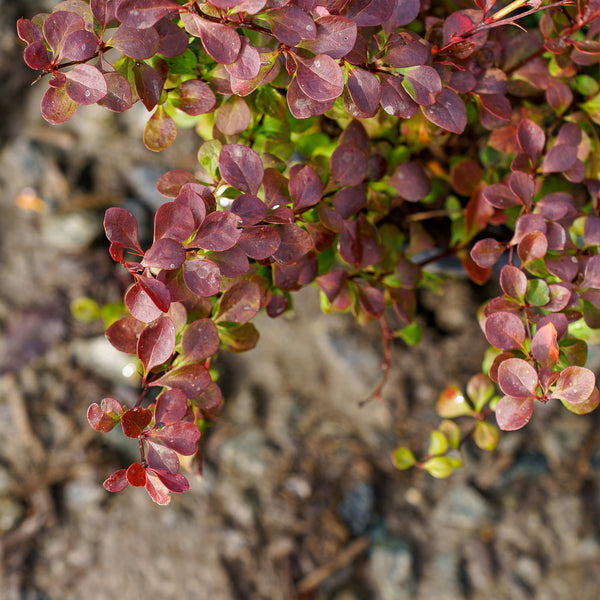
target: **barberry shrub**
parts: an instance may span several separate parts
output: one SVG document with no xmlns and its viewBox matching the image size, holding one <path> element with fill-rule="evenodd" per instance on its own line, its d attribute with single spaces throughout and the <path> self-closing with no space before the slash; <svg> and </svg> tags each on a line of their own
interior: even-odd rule
<svg viewBox="0 0 600 600">
<path fill-rule="evenodd" d="M 491 348 L 482 373 L 469 380 L 466 393 L 452 386 L 442 392 L 436 408 L 444 420 L 432 434 L 426 458 L 418 461 L 409 448 L 397 448 L 392 457 L 399 469 L 416 465 L 441 478 L 461 464 L 455 450 L 470 436 L 481 449 L 494 449 L 501 430 L 521 429 L 529 420 L 536 402 L 558 401 L 575 413 L 588 413 L 600 404 L 594 373 L 585 368 L 589 331 L 600 327 L 600 215 L 599 211 L 600 111 L 600 1 L 552 2 L 517 0 L 504 7 L 493 0 L 442 2 L 411 0 L 63 0 L 49 13 L 17 21 L 26 63 L 49 81 L 40 106 L 43 117 L 53 125 L 67 121 L 81 105 L 97 104 L 119 113 L 139 101 L 151 112 L 142 137 L 149 150 L 158 151 L 174 143 L 179 127 L 195 127 L 201 138 L 195 172 L 169 171 L 156 184 L 165 201 L 155 214 L 152 242 L 143 249 L 135 217 L 122 207 L 109 208 L 103 220 L 111 254 L 134 278 L 123 299 L 128 312 L 109 326 L 105 336 L 118 350 L 138 356 L 143 387 L 137 405 L 128 408 L 112 397 L 90 406 L 87 419 L 93 428 L 104 433 L 120 424 L 125 436 L 138 440 L 141 460 L 110 475 L 103 486 L 114 493 L 129 485 L 145 487 L 154 501 L 165 505 L 172 495 L 189 489 L 179 463 L 192 470 L 201 432 L 220 409 L 224 400 L 210 369 L 218 351 L 241 352 L 255 347 L 259 334 L 251 321 L 261 309 L 274 319 L 290 309 L 292 292 L 313 283 L 319 286 L 323 311 L 350 311 L 359 323 L 380 322 L 385 354 L 384 375 L 372 397 L 380 397 L 389 372 L 392 341 L 397 337 L 412 345 L 419 340 L 417 289 L 438 282 L 426 266 L 450 255 L 459 258 L 467 275 L 478 284 L 498 277 L 502 294 L 486 303 L 478 318 Z"/>
</svg>

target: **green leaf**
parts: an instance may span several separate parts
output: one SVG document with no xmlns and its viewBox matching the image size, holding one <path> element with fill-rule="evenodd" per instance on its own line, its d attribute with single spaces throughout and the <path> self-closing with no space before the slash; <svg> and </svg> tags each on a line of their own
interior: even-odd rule
<svg viewBox="0 0 600 600">
<path fill-rule="evenodd" d="M 499 440 L 499 431 L 497 427 L 484 421 L 478 421 L 476 425 L 473 438 L 477 446 L 483 450 L 492 451 L 497 447 Z"/>
<path fill-rule="evenodd" d="M 198 59 L 192 50 L 188 48 L 183 54 L 172 58 L 164 57 L 164 59 L 169 67 L 169 74 L 172 75 L 176 74 L 187 75 L 194 72 L 198 63 Z"/>
<path fill-rule="evenodd" d="M 100 307 L 96 301 L 88 297 L 81 297 L 72 301 L 70 307 L 73 317 L 77 320 L 84 323 L 91 323 L 102 317 Z"/>
<path fill-rule="evenodd" d="M 405 327 L 398 330 L 395 333 L 396 336 L 401 338 L 409 346 L 415 346 L 420 343 L 421 339 L 422 331 L 420 326 L 417 322 L 413 322 Z"/>
<path fill-rule="evenodd" d="M 439 424 L 438 430 L 443 433 L 448 441 L 449 446 L 453 449 L 458 449 L 460 445 L 461 435 L 460 427 L 453 421 L 449 420 L 444 420 Z"/>
<path fill-rule="evenodd" d="M 493 395 L 495 390 L 493 383 L 482 372 L 470 378 L 466 388 L 467 394 L 473 405 L 476 411 L 480 412 Z"/>
<path fill-rule="evenodd" d="M 395 467 L 401 470 L 405 470 L 410 468 L 414 466 L 417 462 L 412 452 L 409 448 L 405 447 L 399 447 L 393 452 L 392 456 L 392 460 Z"/>
<path fill-rule="evenodd" d="M 550 293 L 548 285 L 544 280 L 538 279 L 528 280 L 526 296 L 526 299 L 529 304 L 535 306 L 543 306 L 549 302 L 550 298 Z"/>
<path fill-rule="evenodd" d="M 471 415 L 473 411 L 461 390 L 456 386 L 451 385 L 444 389 L 440 395 L 436 404 L 436 412 L 443 418 L 449 419 L 458 417 Z"/>
<path fill-rule="evenodd" d="M 441 431 L 437 430 L 431 432 L 430 437 L 428 452 L 428 456 L 436 456 L 443 455 L 448 449 L 448 441 L 445 435 Z"/>
<path fill-rule="evenodd" d="M 222 147 L 221 143 L 217 140 L 210 140 L 203 143 L 199 148 L 197 157 L 200 164 L 207 172 L 212 177 L 213 181 L 217 181 L 218 160 Z"/>
<path fill-rule="evenodd" d="M 452 472 L 463 464 L 461 460 L 453 457 L 442 456 L 436 456 L 423 463 L 422 468 L 435 478 L 445 478 L 452 474 Z"/>
</svg>

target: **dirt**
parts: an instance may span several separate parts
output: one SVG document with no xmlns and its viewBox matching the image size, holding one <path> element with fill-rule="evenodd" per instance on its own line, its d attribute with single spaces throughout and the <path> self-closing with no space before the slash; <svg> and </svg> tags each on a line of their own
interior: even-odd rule
<svg viewBox="0 0 600 600">
<path fill-rule="evenodd" d="M 361 329 L 346 315 L 320 315 L 316 289 L 297 294 L 293 313 L 275 321 L 261 315 L 257 324 L 262 336 L 258 348 L 244 355 L 224 356 L 218 364 L 227 405 L 202 442 L 205 469 L 188 494 L 176 496 L 168 507 L 155 506 L 144 491 L 130 488 L 116 495 L 104 491 L 100 483 L 113 470 L 128 464 L 137 449 L 116 435 L 100 436 L 85 421 L 86 406 L 108 395 L 135 402 L 136 382 L 121 375 L 128 360 L 105 344 L 101 323 L 83 324 L 72 319 L 69 302 L 86 295 L 101 303 L 118 301 L 127 281 L 110 260 L 101 227 L 103 210 L 117 201 L 146 220 L 159 201 L 153 187 L 158 175 L 169 168 L 193 168 L 198 137 L 184 130 L 173 148 L 158 156 L 141 144 L 144 109 L 118 116 L 92 108 L 80 109 L 72 121 L 56 129 L 39 118 L 39 99 L 45 83 L 30 88 L 31 74 L 20 65 L 19 49 L 9 44 L 16 7 L 0 1 L 2 111 L 0 163 L 0 500 L 1 599 L 14 600 L 188 599 L 247 600 L 557 599 L 576 594 L 580 600 L 597 599 L 600 586 L 600 464 L 598 416 L 578 417 L 556 407 L 540 407 L 527 429 L 504 436 L 497 452 L 486 455 L 467 444 L 464 468 L 447 480 L 435 480 L 420 471 L 398 472 L 389 455 L 401 443 L 425 452 L 427 435 L 438 422 L 433 409 L 438 393 L 451 382 L 462 386 L 480 367 L 485 342 L 475 319 L 484 292 L 462 280 L 447 283 L 440 295 L 422 294 L 423 343 L 411 350 L 400 342 L 393 347 L 393 370 L 382 401 L 359 406 L 379 382 L 383 352 L 376 324 Z M 31 17 L 38 2 L 21 6 Z M 598 368 L 598 355 L 592 351 L 593 367 Z"/>
</svg>

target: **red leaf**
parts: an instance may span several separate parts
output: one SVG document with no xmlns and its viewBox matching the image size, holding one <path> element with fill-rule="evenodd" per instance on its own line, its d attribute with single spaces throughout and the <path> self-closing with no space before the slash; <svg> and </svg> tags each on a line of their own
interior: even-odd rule
<svg viewBox="0 0 600 600">
<path fill-rule="evenodd" d="M 295 224 L 277 225 L 277 231 L 281 239 L 281 243 L 273 254 L 273 258 L 278 262 L 284 264 L 294 263 L 312 249 L 312 241 L 307 231 Z"/>
<path fill-rule="evenodd" d="M 214 108 L 216 100 L 215 96 L 211 88 L 205 83 L 198 79 L 192 79 L 184 82 L 175 88 L 169 95 L 169 101 L 174 107 L 192 116 L 208 113 Z"/>
<path fill-rule="evenodd" d="M 483 192 L 484 199 L 490 204 L 496 208 L 503 209 L 519 204 L 519 200 L 506 184 L 497 183 L 499 184 L 493 184 L 487 187 Z"/>
<path fill-rule="evenodd" d="M 529 119 L 522 119 L 519 123 L 517 130 L 517 141 L 520 148 L 523 152 L 533 159 L 534 163 L 537 163 L 543 150 L 545 143 L 545 133 L 541 127 Z"/>
<path fill-rule="evenodd" d="M 577 158 L 577 148 L 567 144 L 557 144 L 548 151 L 544 157 L 541 168 L 544 174 L 558 172 L 564 172 L 571 168 L 574 164 Z"/>
<path fill-rule="evenodd" d="M 150 469 L 167 471 L 174 474 L 178 472 L 180 467 L 179 457 L 175 451 L 157 442 L 155 442 L 150 439 L 146 439 L 147 449 L 147 462 Z M 181 390 L 176 391 L 181 392 Z"/>
<path fill-rule="evenodd" d="M 348 143 L 344 143 L 337 146 L 330 158 L 330 171 L 331 183 L 341 186 L 354 186 L 362 183 L 367 173 L 367 160 L 364 152 L 359 148 Z M 320 194 L 318 199 L 320 200 Z"/>
<path fill-rule="evenodd" d="M 308 165 L 291 172 L 289 183 L 289 191 L 295 211 L 300 211 L 315 205 L 319 202 L 322 197 L 323 191 L 323 186 L 320 179 L 313 169 Z M 366 170 L 366 161 L 365 163 L 365 172 Z"/>
<path fill-rule="evenodd" d="M 98 101 L 98 104 L 114 112 L 119 113 L 129 109 L 132 105 L 133 99 L 130 82 L 121 73 L 115 72 L 104 73 L 104 78 L 107 85 L 107 93 L 102 99 Z"/>
<path fill-rule="evenodd" d="M 208 258 L 214 262 L 218 267 L 221 273 L 224 277 L 235 278 L 243 276 L 249 269 L 249 263 L 246 252 L 240 246 L 236 246 L 223 252 L 208 253 Z"/>
<path fill-rule="evenodd" d="M 187 411 L 187 397 L 181 389 L 175 388 L 162 392 L 157 400 L 154 415 L 154 419 L 157 426 L 162 426 L 171 424 L 181 420 L 185 415 Z"/>
<path fill-rule="evenodd" d="M 169 270 L 174 270 L 181 266 L 184 262 L 186 257 L 186 253 L 181 243 L 170 238 L 166 237 L 155 241 L 151 247 L 145 254 L 141 264 L 145 267 L 157 268 Z"/>
<path fill-rule="evenodd" d="M 131 314 L 138 320 L 144 323 L 149 323 L 161 316 L 163 312 L 155 303 L 139 283 L 134 283 L 125 294 L 125 303 Z"/>
<path fill-rule="evenodd" d="M 147 110 L 150 111 L 157 105 L 160 99 L 165 81 L 166 77 L 154 68 L 145 63 L 134 66 L 134 80 L 136 92 Z"/>
<path fill-rule="evenodd" d="M 355 22 L 350 19 L 337 15 L 328 15 L 319 18 L 315 21 L 316 27 L 316 37 L 311 40 L 302 35 L 302 39 L 298 45 L 309 50 L 315 55 L 322 54 L 326 54 L 335 59 L 343 58 L 346 54 L 352 50 L 357 36 L 357 26 Z"/>
<path fill-rule="evenodd" d="M 346 16 L 356 22 L 358 26 L 363 27 L 377 26 L 386 22 L 392 14 L 393 8 L 393 3 L 388 0 L 357 0 L 347 4 Z"/>
<path fill-rule="evenodd" d="M 521 319 L 516 315 L 507 311 L 500 311 L 494 313 L 487 317 L 484 325 L 486 338 L 491 345 L 502 350 L 507 350 L 518 349 L 523 346 L 526 336 L 525 328 Z"/>
<path fill-rule="evenodd" d="M 178 4 L 171 0 L 121 0 L 117 7 L 116 15 L 119 20 L 130 27 L 144 30 L 151 27 L 158 21 L 170 13 L 179 9 Z"/>
<path fill-rule="evenodd" d="M 105 212 L 104 223 L 104 228 L 108 239 L 112 242 L 117 242 L 121 244 L 125 247 L 136 251 L 141 255 L 143 253 L 139 243 L 138 230 L 138 224 L 136 219 L 128 210 L 118 207 L 112 207 Z"/>
<path fill-rule="evenodd" d="M 305 58 L 294 54 L 293 58 L 296 63 L 297 68 L 296 75 L 296 80 L 300 88 L 305 95 L 314 100 L 320 102 L 325 102 L 329 100 L 333 100 L 342 94 L 344 87 L 344 76 L 337 62 L 329 56 L 324 54 L 309 58 Z"/>
<path fill-rule="evenodd" d="M 523 303 L 527 289 L 527 278 L 521 269 L 519 269 L 510 265 L 506 265 L 502 267 L 500 275 L 500 284 L 504 293 L 508 296 L 517 300 L 521 303 Z"/>
<path fill-rule="evenodd" d="M 141 288 L 149 297 L 159 310 L 166 312 L 169 310 L 171 299 L 168 289 L 164 283 L 152 277 L 148 277 L 139 275 L 135 278 Z"/>
<path fill-rule="evenodd" d="M 107 491 L 112 492 L 117 492 L 121 491 L 126 488 L 129 484 L 127 478 L 127 471 L 124 469 L 120 469 L 115 471 L 111 476 L 104 481 L 103 486 Z"/>
<path fill-rule="evenodd" d="M 85 30 L 78 30 L 68 35 L 65 40 L 62 52 L 63 58 L 73 61 L 84 61 L 92 59 L 95 55 L 98 45 L 98 40 L 92 32 Z"/>
<path fill-rule="evenodd" d="M 303 10 L 298 6 L 294 4 L 288 4 L 278 9 L 267 12 L 267 18 L 272 24 L 272 30 L 273 34 L 279 41 L 288 46 L 292 47 L 298 45 L 301 40 L 315 40 L 317 33 L 317 28 L 312 18 Z"/>
<path fill-rule="evenodd" d="M 225 291 L 220 300 L 216 320 L 221 321 L 240 323 L 244 323 L 251 320 L 258 312 L 261 306 L 262 294 L 260 287 L 256 282 L 250 281 L 242 281 L 236 283 Z"/>
<path fill-rule="evenodd" d="M 259 155 L 252 149 L 240 144 L 227 144 L 222 147 L 219 157 L 219 168 L 222 178 L 233 187 L 247 193 L 256 194 L 262 181 L 264 173 L 264 168 Z"/>
<path fill-rule="evenodd" d="M 144 324 L 138 320 L 132 317 L 123 317 L 109 326 L 105 333 L 106 338 L 116 349 L 129 354 L 137 354 L 137 343 L 139 335 L 144 328 Z"/>
<path fill-rule="evenodd" d="M 135 407 L 124 412 L 121 417 L 121 422 L 124 434 L 130 438 L 138 438 L 151 421 L 152 417 L 151 411 L 145 408 L 139 407 Z"/>
<path fill-rule="evenodd" d="M 492 267 L 498 260 L 505 250 L 505 245 L 492 238 L 485 238 L 476 243 L 471 250 L 471 258 L 482 268 Z"/>
<path fill-rule="evenodd" d="M 135 462 L 127 469 L 126 474 L 127 480 L 130 485 L 138 487 L 143 487 L 146 483 L 146 471 L 143 466 L 139 462 Z"/>
<path fill-rule="evenodd" d="M 200 248 L 211 251 L 224 251 L 233 247 L 239 241 L 242 231 L 236 227 L 241 221 L 241 217 L 229 211 L 224 210 L 211 212 L 207 215 L 194 238 L 187 247 L 196 248 Z"/>
<path fill-rule="evenodd" d="M 113 34 L 107 43 L 111 46 L 118 49 L 125 55 L 136 60 L 145 60 L 153 57 L 157 52 L 159 47 L 160 39 L 156 30 L 152 26 L 148 29 L 140 29 L 122 24 Z"/>
<path fill-rule="evenodd" d="M 434 124 L 448 131 L 459 134 L 463 132 L 467 123 L 467 114 L 465 105 L 462 99 L 453 91 L 445 87 L 431 106 L 422 106 L 421 109 L 426 118 Z"/>
<path fill-rule="evenodd" d="M 193 232 L 195 227 L 194 217 L 191 209 L 181 202 L 167 202 L 159 207 L 156 212 L 154 219 L 154 241 L 165 237 L 179 242 L 183 242 L 189 238 Z"/>
<path fill-rule="evenodd" d="M 186 260 L 184 266 L 183 277 L 186 285 L 191 292 L 201 297 L 207 297 L 215 295 L 219 290 L 219 278 L 220 274 L 219 269 L 215 263 L 207 259 L 201 258 Z"/>
<path fill-rule="evenodd" d="M 207 318 L 194 321 L 186 328 L 182 336 L 182 345 L 181 356 L 185 362 L 200 362 L 214 355 L 219 350 L 220 340 L 217 328 L 214 322 Z"/>
<path fill-rule="evenodd" d="M 537 328 L 536 332 L 532 340 L 531 349 L 533 355 L 540 364 L 544 367 L 552 368 L 558 363 L 559 357 L 559 349 L 557 341 L 557 331 L 554 325 L 550 321 L 546 324 Z"/>
<path fill-rule="evenodd" d="M 402 69 L 401 72 L 404 76 L 402 83 L 403 87 L 416 103 L 423 106 L 429 106 L 434 104 L 442 91 L 442 85 L 440 77 L 437 71 L 433 67 L 422 65 Z"/>
<path fill-rule="evenodd" d="M 43 36 L 40 30 L 30 19 L 24 18 L 19 18 L 17 22 L 17 33 L 20 39 L 30 45 L 33 43 L 40 41 L 43 41 Z"/>
<path fill-rule="evenodd" d="M 314 116 L 324 114 L 333 107 L 335 100 L 333 99 L 322 102 L 313 99 L 304 93 L 300 87 L 295 77 L 289 84 L 286 97 L 290 112 L 296 119 L 305 119 Z"/>
<path fill-rule="evenodd" d="M 544 257 L 548 249 L 548 241 L 544 233 L 537 231 L 533 231 L 522 238 L 518 245 L 517 250 L 518 255 L 522 262 L 525 263 L 540 259 Z"/>
<path fill-rule="evenodd" d="M 506 431 L 510 431 L 517 430 L 525 426 L 529 421 L 533 412 L 533 400 L 530 398 L 514 398 L 510 396 L 504 396 L 498 403 L 495 410 L 497 423 L 500 429 Z"/>
<path fill-rule="evenodd" d="M 206 20 L 193 13 L 182 12 L 181 17 L 187 31 L 191 34 L 200 38 L 207 53 L 217 62 L 225 65 L 233 63 L 237 58 L 241 48 L 241 38 L 234 28 L 227 25 Z"/>
<path fill-rule="evenodd" d="M 411 161 L 399 165 L 389 182 L 397 191 L 400 197 L 408 201 L 413 202 L 419 201 L 426 197 L 431 191 L 431 183 L 424 170 L 420 164 Z"/>
<path fill-rule="evenodd" d="M 537 372 L 529 363 L 522 359 L 518 358 L 509 358 L 500 363 L 498 370 L 498 383 L 501 389 L 505 394 L 514 398 L 531 398 L 536 397 L 538 384 L 539 384 Z"/>
<path fill-rule="evenodd" d="M 200 437 L 200 432 L 197 426 L 193 423 L 182 421 L 178 421 L 167 425 L 161 429 L 153 431 L 151 435 L 151 439 L 159 442 L 178 453 L 184 455 L 193 455 L 196 451 L 196 444 Z"/>
<path fill-rule="evenodd" d="M 56 61 L 60 59 L 63 45 L 69 34 L 85 28 L 85 24 L 82 17 L 73 12 L 59 10 L 49 15 L 45 20 L 42 27 L 45 39 L 52 50 Z"/>
<path fill-rule="evenodd" d="M 407 93 L 402 86 L 402 82 L 399 77 L 383 73 L 380 75 L 381 95 L 380 103 L 383 109 L 388 114 L 405 119 L 409 119 L 415 116 L 418 111 L 418 106 Z"/>
<path fill-rule="evenodd" d="M 197 184 L 197 180 L 193 174 L 183 170 L 171 170 L 161 176 L 157 183 L 157 190 L 164 196 L 171 198 L 176 198 L 181 191 L 184 185 L 190 183 Z"/>
<path fill-rule="evenodd" d="M 196 363 L 193 363 L 170 370 L 158 379 L 151 382 L 150 386 L 158 386 L 172 388 L 179 388 L 185 393 L 186 397 L 192 400 L 200 395 L 212 381 L 208 370 L 203 366 Z"/>
<path fill-rule="evenodd" d="M 169 504 L 171 498 L 169 489 L 159 478 L 154 470 L 149 469 L 146 474 L 146 481 L 145 488 L 153 501 L 159 505 L 163 506 Z M 177 476 L 185 479 L 181 474 Z M 164 471 L 166 475 L 169 471 Z"/>
<path fill-rule="evenodd" d="M 175 348 L 176 334 L 174 325 L 170 318 L 165 316 L 160 318 L 155 322 L 147 326 L 140 335 L 137 347 L 137 354 L 143 365 L 145 374 L 155 367 L 162 364 L 170 358 Z"/>
<path fill-rule="evenodd" d="M 264 219 L 268 211 L 266 204 L 255 195 L 247 194 L 242 194 L 235 198 L 230 208 L 231 212 L 242 218 L 241 225 L 246 226 L 255 225 Z"/>
<path fill-rule="evenodd" d="M 87 413 L 87 418 L 91 427 L 97 431 L 105 433 L 111 431 L 120 420 L 120 416 L 123 411 L 122 407 L 118 401 L 112 398 L 106 398 L 101 401 L 101 407 L 94 403 L 89 406 Z"/>
<path fill-rule="evenodd" d="M 595 376 L 593 372 L 588 369 L 577 366 L 570 366 L 561 371 L 556 383 L 556 386 L 553 392 L 549 397 L 559 399 L 575 405 L 585 402 L 593 393 L 595 385 Z"/>
<path fill-rule="evenodd" d="M 55 125 L 64 123 L 74 115 L 78 105 L 67 94 L 64 86 L 59 88 L 49 87 L 44 94 L 41 101 L 41 113 L 43 118 L 48 122 Z"/>
<path fill-rule="evenodd" d="M 352 101 L 356 106 L 360 112 L 370 117 L 375 115 L 381 98 L 381 86 L 378 78 L 373 74 L 366 70 L 359 68 L 354 68 L 349 71 L 347 81 L 347 90 Z"/>
<path fill-rule="evenodd" d="M 273 226 L 267 225 L 259 225 L 244 228 L 238 241 L 239 247 L 251 258 L 258 260 L 263 260 L 268 258 L 276 252 L 281 243 L 281 238 L 278 232 Z"/>
<path fill-rule="evenodd" d="M 252 113 L 245 100 L 238 96 L 232 96 L 223 102 L 215 112 L 215 123 L 218 129 L 226 135 L 234 135 L 242 132 L 248 129 L 252 119 Z"/>
</svg>

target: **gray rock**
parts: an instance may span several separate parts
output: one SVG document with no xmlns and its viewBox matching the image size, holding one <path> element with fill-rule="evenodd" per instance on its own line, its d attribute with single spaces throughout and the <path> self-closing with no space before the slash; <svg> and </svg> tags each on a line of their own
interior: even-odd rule
<svg viewBox="0 0 600 600">
<path fill-rule="evenodd" d="M 408 600 L 413 598 L 416 589 L 414 573 L 414 557 L 410 545 L 403 540 L 393 539 L 383 543 L 378 543 L 373 546 L 368 566 L 368 573 L 376 593 L 377 600 Z"/>
</svg>

